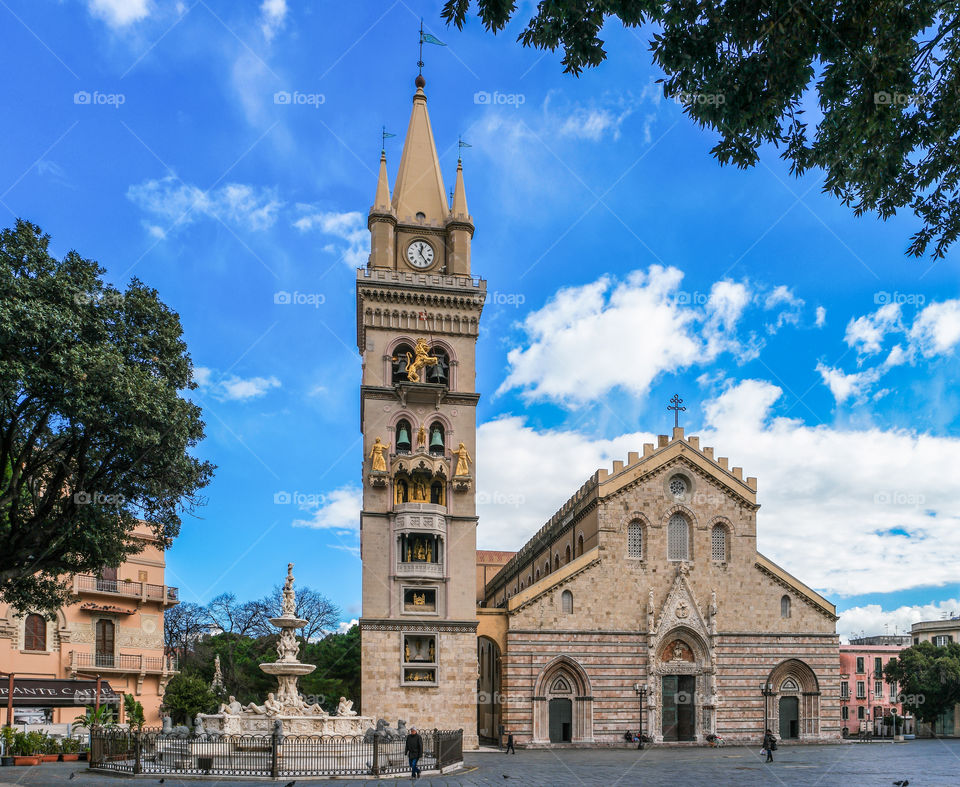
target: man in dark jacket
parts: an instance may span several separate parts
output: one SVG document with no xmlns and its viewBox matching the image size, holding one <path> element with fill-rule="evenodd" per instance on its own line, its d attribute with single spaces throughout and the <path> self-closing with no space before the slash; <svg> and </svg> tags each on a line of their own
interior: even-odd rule
<svg viewBox="0 0 960 787">
<path fill-rule="evenodd" d="M 770 729 L 768 727 L 763 738 L 762 748 L 766 751 L 766 762 L 772 762 L 773 760 L 772 752 L 776 745 L 776 739 Z"/>
<path fill-rule="evenodd" d="M 511 753 L 516 754 L 514 743 L 514 737 L 511 731 L 507 731 L 507 740 L 506 753 Z"/>
<path fill-rule="evenodd" d="M 420 770 L 418 767 L 418 761 L 422 755 L 423 751 L 423 741 L 416 728 L 411 728 L 410 732 L 405 739 L 405 755 L 408 757 L 411 769 L 411 777 L 415 779 L 420 777 Z"/>
</svg>

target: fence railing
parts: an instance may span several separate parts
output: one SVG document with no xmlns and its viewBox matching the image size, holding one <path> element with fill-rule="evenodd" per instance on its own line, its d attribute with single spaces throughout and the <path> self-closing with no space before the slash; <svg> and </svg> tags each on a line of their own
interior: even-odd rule
<svg viewBox="0 0 960 787">
<path fill-rule="evenodd" d="M 341 736 L 288 736 L 278 733 L 267 736 L 202 735 L 198 736 L 165 734 L 154 729 L 139 732 L 123 729 L 94 728 L 91 732 L 90 769 L 130 774 L 150 774 L 273 777 L 300 776 L 374 776 L 405 773 L 410 770 L 404 739 L 386 741 L 376 738 L 368 742 L 361 737 Z M 418 765 L 421 770 L 440 770 L 462 762 L 462 730 L 450 731 L 422 731 L 423 753 Z"/>
<path fill-rule="evenodd" d="M 71 651 L 71 669 L 76 670 L 92 668 L 151 673 L 177 672 L 177 659 L 173 656 L 147 656 L 136 654 L 117 654 L 110 652 L 100 652 L 90 653 Z"/>
<path fill-rule="evenodd" d="M 94 592 L 155 601 L 164 601 L 170 603 L 178 601 L 179 592 L 178 587 L 145 583 L 137 581 L 101 578 L 93 575 L 75 575 L 74 579 L 76 592 Z"/>
</svg>

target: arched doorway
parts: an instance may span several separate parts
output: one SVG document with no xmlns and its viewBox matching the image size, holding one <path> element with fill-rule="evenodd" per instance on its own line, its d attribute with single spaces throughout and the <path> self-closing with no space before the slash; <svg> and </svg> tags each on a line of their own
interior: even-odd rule
<svg viewBox="0 0 960 787">
<path fill-rule="evenodd" d="M 559 656 L 545 666 L 537 678 L 533 700 L 533 743 L 577 743 L 593 741 L 593 718 L 591 689 L 586 673 L 580 664 L 568 656 Z"/>
<path fill-rule="evenodd" d="M 478 736 L 483 739 L 496 740 L 500 734 L 501 716 L 500 694 L 501 666 L 501 651 L 497 643 L 488 637 L 480 636 L 478 640 L 478 671 L 477 718 Z"/>
<path fill-rule="evenodd" d="M 649 710 L 649 729 L 656 742 L 683 742 L 702 741 L 705 735 L 713 732 L 715 705 L 714 698 L 712 667 L 709 651 L 702 637 L 688 627 L 677 627 L 661 637 L 652 654 L 654 661 L 649 691 L 655 700 Z"/>
<path fill-rule="evenodd" d="M 773 691 L 768 700 L 769 727 L 777 733 L 781 739 L 802 741 L 819 739 L 820 733 L 820 693 L 818 680 L 812 669 L 804 662 L 798 659 L 788 659 L 775 667 L 770 673 L 768 681 L 773 687 Z"/>
</svg>

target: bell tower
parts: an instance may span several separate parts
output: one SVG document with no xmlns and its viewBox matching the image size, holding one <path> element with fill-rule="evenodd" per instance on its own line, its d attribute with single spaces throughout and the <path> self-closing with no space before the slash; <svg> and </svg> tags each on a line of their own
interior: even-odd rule
<svg viewBox="0 0 960 787">
<path fill-rule="evenodd" d="M 392 196 L 389 187 L 386 157 L 382 151 L 374 203 L 367 216 L 372 248 L 367 267 L 357 270 L 357 341 L 362 360 L 361 427 L 364 449 L 361 525 L 362 589 L 362 706 L 365 713 L 427 729 L 464 729 L 464 746 L 476 748 L 477 620 L 475 610 L 476 511 L 474 458 L 476 454 L 475 348 L 487 283 L 471 275 L 470 243 L 475 229 L 467 208 L 462 169 L 458 160 L 452 206 L 448 203 L 429 118 L 423 77 L 418 75 L 411 114 Z"/>
</svg>

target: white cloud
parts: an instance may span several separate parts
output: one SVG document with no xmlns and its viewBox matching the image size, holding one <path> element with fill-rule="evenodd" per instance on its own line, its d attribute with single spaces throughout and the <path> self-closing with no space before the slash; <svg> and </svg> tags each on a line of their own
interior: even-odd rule
<svg viewBox="0 0 960 787">
<path fill-rule="evenodd" d="M 858 366 L 862 366 L 864 359 L 882 352 L 889 336 L 903 336 L 904 343 L 892 346 L 884 361 L 870 368 L 851 374 L 819 364 L 817 369 L 839 404 L 849 398 L 864 399 L 872 387 L 889 369 L 906 364 L 916 364 L 919 358 L 929 359 L 951 355 L 960 341 L 960 299 L 932 303 L 918 311 L 909 327 L 904 321 L 901 304 L 896 301 L 886 304 L 872 313 L 851 319 L 846 328 L 845 343 L 858 350 Z"/>
<path fill-rule="evenodd" d="M 774 323 L 766 325 L 768 333 L 774 334 L 786 324 L 798 325 L 806 301 L 794 294 L 792 290 L 785 285 L 779 285 L 766 295 L 763 301 L 763 308 L 769 311 L 781 307 Z"/>
<path fill-rule="evenodd" d="M 901 324 L 901 306 L 895 302 L 884 305 L 873 313 L 851 320 L 846 328 L 845 342 L 850 346 L 865 354 L 871 354 L 879 352 L 887 334 L 898 329 Z"/>
<path fill-rule="evenodd" d="M 955 506 L 960 494 L 960 474 L 931 472 L 931 468 L 952 468 L 960 440 L 898 430 L 858 430 L 806 425 L 798 420 L 773 416 L 772 410 L 782 395 L 781 388 L 761 380 L 745 380 L 704 404 L 707 428 L 700 432 L 701 445 L 710 445 L 749 475 L 758 475 L 761 509 L 758 515 L 759 550 L 808 584 L 829 595 L 847 596 L 956 582 L 956 556 L 960 551 L 960 517 Z M 638 451 L 652 436 L 637 432 L 599 441 L 573 431 L 533 429 L 523 418 L 509 417 L 481 425 L 478 434 L 479 541 L 481 548 L 518 549 L 598 467 L 609 467 L 611 459 L 626 459 L 627 451 Z"/>
<path fill-rule="evenodd" d="M 942 302 L 930 304 L 917 315 L 909 332 L 910 344 L 925 357 L 929 357 L 951 353 L 960 340 L 960 300 L 950 300 Z"/>
<path fill-rule="evenodd" d="M 252 231 L 262 231 L 272 227 L 283 204 L 277 197 L 275 189 L 235 183 L 229 183 L 205 192 L 197 186 L 185 183 L 172 174 L 160 179 L 148 180 L 128 188 L 127 198 L 141 209 L 166 222 L 172 227 L 189 224 L 204 215 Z M 149 223 L 149 230 L 156 238 L 167 231 Z"/>
<path fill-rule="evenodd" d="M 645 394 L 656 375 L 667 370 L 678 372 L 696 364 L 708 363 L 724 352 L 732 353 L 739 363 L 757 356 L 760 347 L 753 337 L 746 343 L 737 336 L 737 327 L 753 295 L 745 283 L 722 281 L 714 283 L 703 307 L 689 305 L 699 299 L 677 290 L 684 274 L 679 269 L 654 265 L 646 271 L 634 271 L 621 283 L 607 275 L 587 285 L 562 289 L 541 309 L 529 313 L 522 324 L 526 346 L 512 349 L 508 354 L 509 373 L 497 392 L 520 388 L 528 399 L 547 399 L 572 404 L 597 397 L 618 386 L 637 395 Z"/>
<path fill-rule="evenodd" d="M 822 306 L 816 306 L 816 312 L 815 325 L 819 328 L 825 324 L 826 314 L 826 309 Z"/>
<path fill-rule="evenodd" d="M 122 28 L 147 17 L 152 9 L 150 0 L 88 0 L 88 8 L 91 14 L 105 21 L 111 28 Z"/>
<path fill-rule="evenodd" d="M 302 214 L 292 225 L 302 232 L 307 232 L 315 230 L 338 239 L 347 244 L 329 244 L 324 250 L 341 256 L 345 263 L 352 268 L 365 267 L 369 254 L 369 243 L 370 237 L 365 218 L 361 213 L 354 211 L 346 212 L 326 211 L 318 210 L 309 204 L 298 204 L 297 208 Z"/>
<path fill-rule="evenodd" d="M 211 369 L 204 367 L 194 367 L 194 380 L 202 392 L 208 393 L 220 401 L 243 401 L 264 396 L 270 389 L 281 387 L 280 381 L 275 376 L 243 378 L 233 375 L 221 377 Z"/>
<path fill-rule="evenodd" d="M 284 27 L 286 15 L 288 10 L 286 0 L 263 0 L 260 7 L 261 15 L 261 29 L 267 41 L 271 41 L 279 30 Z"/>
<path fill-rule="evenodd" d="M 294 520 L 293 525 L 297 527 L 305 527 L 317 529 L 331 529 L 341 531 L 359 531 L 362 494 L 360 487 L 353 485 L 348 485 L 337 489 L 324 496 L 320 504 L 311 514 L 311 518 Z"/>
<path fill-rule="evenodd" d="M 840 613 L 837 628 L 843 642 L 849 642 L 850 638 L 863 636 L 905 634 L 909 633 L 912 624 L 922 621 L 939 620 L 945 616 L 956 616 L 960 611 L 960 599 L 949 599 L 944 601 L 921 605 L 902 606 L 892 610 L 883 610 L 880 605 L 873 604 L 850 608 Z"/>
<path fill-rule="evenodd" d="M 336 629 L 336 633 L 341 634 L 346 634 L 352 627 L 357 626 L 359 622 L 357 618 L 354 618 L 349 621 L 341 621 Z"/>
<path fill-rule="evenodd" d="M 588 104 L 569 101 L 557 90 L 549 91 L 542 105 L 545 127 L 550 129 L 550 133 L 572 138 L 597 142 L 606 137 L 616 140 L 621 137 L 621 128 L 625 121 L 645 104 L 659 105 L 662 94 L 656 85 L 651 83 L 638 96 L 632 93 L 616 94 L 604 94 L 594 99 Z M 645 117 L 643 129 L 645 138 L 648 143 L 653 115 Z"/>
</svg>

